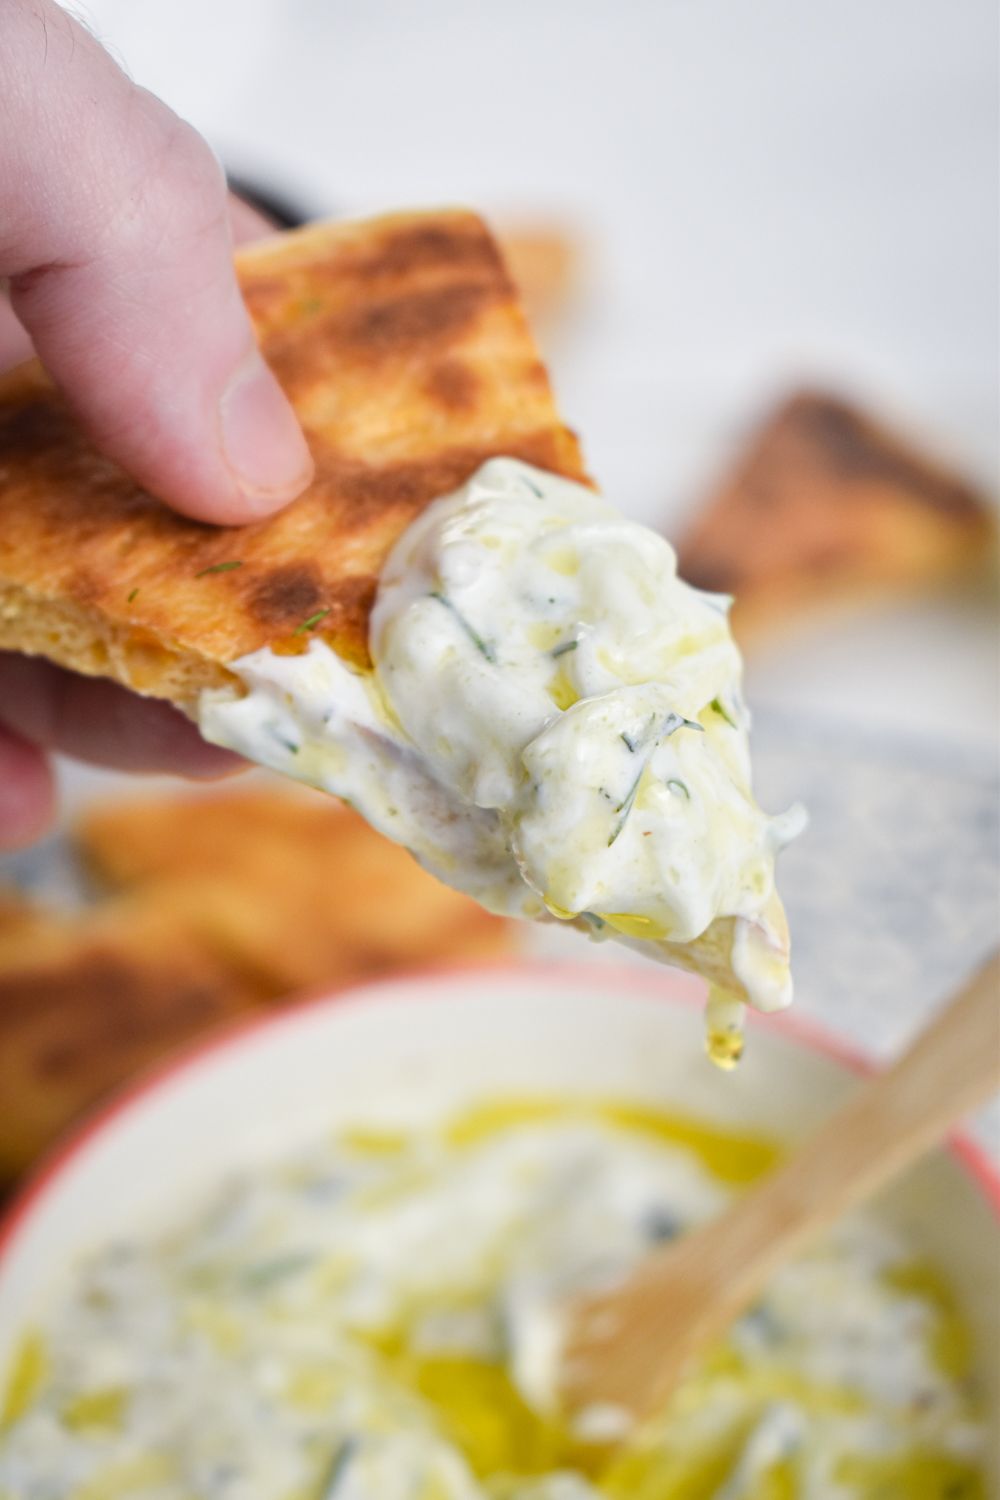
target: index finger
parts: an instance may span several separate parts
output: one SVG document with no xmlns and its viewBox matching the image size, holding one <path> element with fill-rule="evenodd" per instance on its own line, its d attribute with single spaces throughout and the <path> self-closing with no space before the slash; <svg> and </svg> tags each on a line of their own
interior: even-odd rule
<svg viewBox="0 0 1000 1500">
<path fill-rule="evenodd" d="M 132 84 L 88 32 L 50 0 L 3 0 L 4 43 L 0 53 L 0 274 L 10 278 L 11 302 L 41 358 L 97 444 L 158 496 L 186 514 L 207 520 L 235 524 L 269 513 L 302 490 L 312 474 L 311 459 L 293 411 L 259 353 L 235 278 L 223 173 L 202 139 L 155 98 Z"/>
</svg>

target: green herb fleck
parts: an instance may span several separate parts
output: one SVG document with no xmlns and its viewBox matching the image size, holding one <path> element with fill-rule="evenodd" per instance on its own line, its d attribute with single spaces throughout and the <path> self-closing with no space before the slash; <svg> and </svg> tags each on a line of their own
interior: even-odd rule
<svg viewBox="0 0 1000 1500">
<path fill-rule="evenodd" d="M 347 1438 L 335 1453 L 328 1468 L 322 1476 L 316 1495 L 316 1500 L 336 1500 L 337 1492 L 358 1447 L 358 1441 L 354 1438 Z"/>
<path fill-rule="evenodd" d="M 695 721 L 690 720 L 673 711 L 669 711 L 655 736 L 654 747 L 681 727 L 686 727 L 703 733 L 703 726 Z M 650 744 L 650 736 L 656 725 L 656 716 L 652 715 L 642 730 L 637 735 L 622 731 L 619 736 L 631 753 L 635 753 Z"/>
<path fill-rule="evenodd" d="M 139 592 L 139 587 L 134 587 L 127 596 L 127 603 L 131 604 L 135 599 Z"/>
<path fill-rule="evenodd" d="M 608 847 L 612 846 L 621 833 L 636 798 L 640 783 L 658 746 L 667 738 L 679 729 L 685 727 L 703 732 L 701 725 L 671 710 L 665 717 L 658 731 L 650 739 L 650 731 L 656 723 L 655 715 L 639 737 L 633 739 L 623 731 L 620 736 L 631 752 L 635 753 L 641 748 L 646 752 L 640 769 L 623 801 L 615 810 L 619 817 L 608 840 Z"/>
<path fill-rule="evenodd" d="M 710 708 L 723 718 L 732 728 L 738 728 L 736 722 L 723 704 L 720 698 L 716 697 L 710 703 Z"/>
<path fill-rule="evenodd" d="M 686 727 L 700 733 L 704 732 L 703 726 L 699 722 L 688 719 L 681 715 L 671 712 L 667 716 L 659 738 L 666 738 L 681 727 Z"/>
<path fill-rule="evenodd" d="M 608 839 L 608 848 L 613 845 L 621 833 L 636 798 L 640 784 L 647 770 L 648 765 L 644 764 L 635 778 L 625 798 L 615 810 L 619 818 Z"/>
<path fill-rule="evenodd" d="M 605 921 L 595 913 L 585 911 L 580 914 L 581 918 L 594 928 L 595 931 L 601 931 L 606 925 Z"/>
<path fill-rule="evenodd" d="M 272 726 L 268 726 L 270 732 L 276 743 L 293 755 L 297 755 L 301 747 L 293 741 L 289 739 L 277 728 Z"/>
<path fill-rule="evenodd" d="M 656 715 L 652 714 L 639 732 L 631 734 L 623 731 L 620 737 L 631 753 L 636 753 L 648 743 L 650 736 L 656 725 Z"/>
<path fill-rule="evenodd" d="M 576 639 L 564 642 L 552 649 L 550 656 L 554 659 L 558 658 L 577 649 L 580 643 Z"/>
<path fill-rule="evenodd" d="M 691 795 L 686 783 L 679 779 L 675 778 L 669 778 L 666 782 L 666 787 L 677 795 L 689 800 Z"/>
<path fill-rule="evenodd" d="M 318 611 L 301 622 L 296 628 L 292 635 L 297 636 L 313 630 L 331 611 L 329 607 Z"/>
<path fill-rule="evenodd" d="M 525 486 L 538 498 L 543 498 L 543 492 L 534 482 L 525 475 L 520 476 Z"/>
<path fill-rule="evenodd" d="M 315 1257 L 307 1253 L 289 1253 L 289 1254 L 256 1264 L 246 1271 L 243 1278 L 246 1286 L 253 1289 L 260 1289 L 288 1278 L 314 1263 Z"/>
<path fill-rule="evenodd" d="M 495 665 L 496 657 L 492 647 L 484 640 L 456 607 L 452 601 L 439 591 L 432 591 L 429 597 L 434 599 L 451 612 L 470 640 L 487 662 Z"/>
<path fill-rule="evenodd" d="M 222 562 L 206 567 L 195 574 L 195 578 L 201 578 L 208 575 L 229 572 L 244 566 L 241 560 L 223 561 Z"/>
</svg>

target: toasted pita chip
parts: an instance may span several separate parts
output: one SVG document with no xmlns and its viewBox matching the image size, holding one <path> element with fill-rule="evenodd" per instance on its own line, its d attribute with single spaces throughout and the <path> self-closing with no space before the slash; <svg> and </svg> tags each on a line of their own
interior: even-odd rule
<svg viewBox="0 0 1000 1500">
<path fill-rule="evenodd" d="M 18 944 L 7 935 L 0 974 L 0 1181 L 13 1177 L 82 1112 L 141 1069 L 247 1008 L 247 997 L 236 979 L 211 954 L 159 912 L 125 904 L 97 919 L 50 916 L 46 924 L 25 929 Z"/>
<path fill-rule="evenodd" d="M 0 886 L 0 959 L 2 959 L 5 941 L 12 944 L 20 940 L 25 933 L 35 930 L 46 921 L 43 910 L 23 896 L 14 888 Z"/>
<path fill-rule="evenodd" d="M 239 252 L 238 275 L 265 354 L 299 414 L 317 466 L 308 492 L 276 517 L 238 530 L 213 528 L 171 513 L 90 446 L 38 364 L 23 366 L 0 381 L 0 647 L 39 654 L 80 672 L 111 677 L 138 691 L 191 707 L 201 689 L 228 681 L 227 663 L 264 646 L 294 653 L 320 636 L 349 661 L 368 662 L 367 627 L 381 563 L 407 524 L 434 498 L 459 486 L 489 457 L 505 453 L 577 479 L 584 476 L 577 442 L 559 419 L 546 376 L 495 242 L 476 215 L 453 211 L 394 216 L 363 223 L 321 225 L 267 240 Z"/>
<path fill-rule="evenodd" d="M 680 571 L 690 582 L 705 589 L 734 594 L 733 627 L 738 641 L 826 610 L 908 595 L 961 576 L 991 556 L 995 525 L 992 507 L 976 490 L 847 403 L 825 394 L 802 392 L 783 404 L 756 432 L 731 475 L 695 518 L 678 545 Z"/>
<path fill-rule="evenodd" d="M 0 1183 L 14 1176 L 87 1107 L 142 1069 L 224 1021 L 309 991 L 363 980 L 404 967 L 496 957 L 509 950 L 511 926 L 430 877 L 401 849 L 382 838 L 351 812 L 318 793 L 260 785 L 185 796 L 150 796 L 88 809 L 75 833 L 76 845 L 103 893 L 94 905 L 70 915 L 52 911 L 5 889 L 0 897 Z"/>
<path fill-rule="evenodd" d="M 246 980 L 263 999 L 273 1000 L 325 985 L 372 977 L 401 967 L 496 957 L 510 950 L 510 925 L 424 872 L 406 851 L 377 834 L 356 814 L 320 793 L 259 787 L 200 796 L 151 798 L 93 807 L 82 818 L 76 838 L 84 858 L 97 877 L 120 891 L 141 892 L 184 931 L 191 932 Z"/>
</svg>

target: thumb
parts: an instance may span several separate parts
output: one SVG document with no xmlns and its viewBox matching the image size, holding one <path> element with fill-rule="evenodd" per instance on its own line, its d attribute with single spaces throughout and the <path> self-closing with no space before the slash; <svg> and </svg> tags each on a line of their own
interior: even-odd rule
<svg viewBox="0 0 1000 1500">
<path fill-rule="evenodd" d="M 191 517 L 234 524 L 267 514 L 300 492 L 311 476 L 312 464 L 294 413 L 259 353 L 234 275 L 224 177 L 202 138 L 150 94 L 135 87 L 88 32 L 50 0 L 3 0 L 4 45 L 0 52 L 0 274 L 9 277 L 12 307 L 30 334 L 37 352 L 95 442 L 157 496 Z"/>
</svg>

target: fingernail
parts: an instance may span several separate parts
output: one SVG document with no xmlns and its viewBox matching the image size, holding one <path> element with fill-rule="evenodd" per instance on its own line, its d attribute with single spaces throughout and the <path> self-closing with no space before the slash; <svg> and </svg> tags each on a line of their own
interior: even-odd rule
<svg viewBox="0 0 1000 1500">
<path fill-rule="evenodd" d="M 259 353 L 255 350 L 241 365 L 227 387 L 220 404 L 222 444 L 227 463 L 243 493 L 264 510 L 294 497 L 305 487 L 313 473 L 312 459 L 293 410 L 275 378 Z"/>
</svg>

